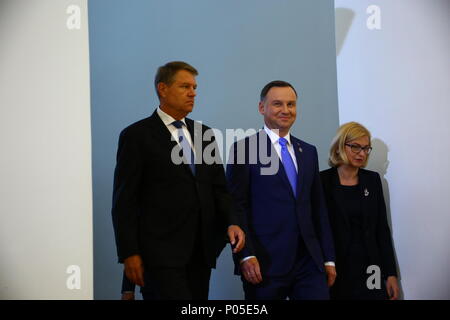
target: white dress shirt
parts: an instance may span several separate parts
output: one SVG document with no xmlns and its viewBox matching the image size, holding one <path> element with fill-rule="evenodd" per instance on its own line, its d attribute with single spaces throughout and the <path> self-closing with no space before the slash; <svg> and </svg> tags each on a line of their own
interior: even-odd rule
<svg viewBox="0 0 450 320">
<path fill-rule="evenodd" d="M 162 111 L 159 106 L 157 109 L 157 113 L 171 134 L 173 138 L 173 140 L 177 142 L 177 144 L 181 146 L 179 141 L 178 128 L 176 128 L 172 123 L 177 120 L 174 119 L 174 118 L 163 111 Z M 185 118 L 179 120 L 184 124 L 182 128 L 184 136 L 185 136 L 193 152 L 195 158 L 195 149 L 193 146 L 192 138 L 187 128 L 186 121 L 185 123 Z"/>
<path fill-rule="evenodd" d="M 280 137 L 279 137 L 277 133 L 276 133 L 270 129 L 265 125 L 264 124 L 264 129 L 270 139 L 272 144 L 276 151 L 278 156 L 282 162 L 281 151 L 281 146 L 279 142 Z M 297 163 L 295 153 L 292 145 L 290 136 L 290 132 L 288 132 L 286 136 L 283 137 L 287 140 L 287 147 L 292 159 L 295 166 L 295 168 L 298 174 L 298 170 Z"/>
</svg>

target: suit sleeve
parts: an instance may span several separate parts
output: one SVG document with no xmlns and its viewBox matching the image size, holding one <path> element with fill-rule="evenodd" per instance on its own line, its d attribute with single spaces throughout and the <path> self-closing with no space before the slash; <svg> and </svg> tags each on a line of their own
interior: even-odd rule
<svg viewBox="0 0 450 320">
<path fill-rule="evenodd" d="M 214 155 L 216 159 L 220 159 L 219 163 L 215 161 L 212 165 L 214 168 L 213 172 L 214 176 L 213 181 L 213 191 L 214 197 L 215 209 L 218 213 L 224 226 L 227 227 L 231 225 L 240 225 L 240 219 L 236 216 L 236 212 L 232 211 L 232 199 L 230 194 L 228 190 L 223 163 L 219 155 Z M 216 143 L 215 139 L 211 142 L 215 144 L 215 150 L 219 150 Z"/>
<path fill-rule="evenodd" d="M 119 140 L 117 156 L 117 160 L 114 176 L 112 216 L 119 262 L 123 263 L 124 259 L 132 255 L 139 254 L 138 235 L 138 219 L 139 214 L 138 197 L 138 189 L 140 184 L 142 171 L 142 160 L 138 145 L 137 138 L 125 129 L 121 134 Z"/>
<path fill-rule="evenodd" d="M 128 279 L 125 274 L 125 272 L 123 272 L 122 284 L 121 293 L 128 292 L 135 292 L 135 284 Z"/>
<path fill-rule="evenodd" d="M 315 163 L 314 176 L 311 193 L 311 199 L 313 214 L 312 214 L 317 236 L 318 236 L 321 246 L 325 262 L 330 261 L 335 262 L 335 253 L 332 232 L 329 221 L 328 214 L 325 201 L 324 194 L 321 182 L 319 170 L 317 150 L 314 148 Z"/>
<path fill-rule="evenodd" d="M 376 236 L 377 234 L 377 240 L 380 250 L 382 264 L 381 268 L 385 277 L 392 276 L 397 276 L 395 259 L 393 246 L 392 242 L 391 231 L 388 224 L 387 219 L 386 205 L 385 203 L 381 181 L 380 177 L 378 173 L 376 173 L 376 178 L 378 201 L 378 218 Z"/>
<path fill-rule="evenodd" d="M 214 227 L 214 245 L 216 248 L 216 257 L 219 257 L 224 248 L 229 241 L 227 234 L 227 228 L 231 225 L 237 225 L 241 227 L 241 219 L 237 216 L 235 211 L 232 208 L 232 199 L 228 190 L 223 163 L 219 154 L 216 154 L 219 149 L 215 140 L 215 136 L 212 139 L 213 148 L 212 149 L 214 153 L 212 154 L 215 161 L 207 167 L 212 168 L 209 172 L 212 178 L 212 182 L 211 186 L 212 190 L 215 215 L 216 219 Z"/>
<path fill-rule="evenodd" d="M 249 201 L 250 175 L 250 171 L 247 162 L 247 156 L 248 156 L 244 150 L 248 150 L 245 146 L 245 140 L 234 143 L 231 149 L 230 156 L 227 166 L 226 174 L 228 187 L 232 197 L 232 209 L 235 213 L 235 215 L 239 220 L 239 224 L 245 233 L 246 235 L 246 242 L 242 251 L 233 255 L 236 264 L 239 265 L 239 261 L 243 258 L 255 255 L 248 226 L 247 215 L 250 209 Z"/>
</svg>

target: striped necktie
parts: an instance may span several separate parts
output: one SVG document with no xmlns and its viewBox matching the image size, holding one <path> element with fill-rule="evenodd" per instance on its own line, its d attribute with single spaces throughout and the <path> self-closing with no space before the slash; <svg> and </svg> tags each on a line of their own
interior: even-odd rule
<svg viewBox="0 0 450 320">
<path fill-rule="evenodd" d="M 195 175 L 195 163 L 194 154 L 192 149 L 188 141 L 185 136 L 183 131 L 183 127 L 184 123 L 182 121 L 178 120 L 171 123 L 177 128 L 177 135 L 179 138 L 179 142 L 182 148 L 183 157 L 184 157 L 186 161 L 185 161 L 189 166 L 193 174 Z"/>
</svg>

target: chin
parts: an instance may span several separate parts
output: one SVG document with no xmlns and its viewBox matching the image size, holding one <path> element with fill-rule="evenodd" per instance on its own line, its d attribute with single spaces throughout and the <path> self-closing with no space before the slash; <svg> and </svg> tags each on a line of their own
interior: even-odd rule
<svg viewBox="0 0 450 320">
<path fill-rule="evenodd" d="M 293 122 L 290 118 L 289 120 L 285 120 L 280 122 L 280 125 L 284 128 L 290 128 L 293 124 L 294 120 Z"/>
</svg>

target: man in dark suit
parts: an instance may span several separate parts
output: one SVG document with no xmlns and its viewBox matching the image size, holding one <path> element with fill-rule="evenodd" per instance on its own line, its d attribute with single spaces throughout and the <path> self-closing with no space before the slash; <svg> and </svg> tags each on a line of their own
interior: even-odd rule
<svg viewBox="0 0 450 320">
<path fill-rule="evenodd" d="M 262 89 L 258 111 L 264 116 L 265 128 L 254 135 L 239 141 L 233 145 L 229 162 L 227 166 L 227 178 L 237 212 L 245 217 L 246 245 L 240 253 L 234 255 L 237 274 L 241 274 L 246 299 L 321 299 L 329 299 L 328 286 L 332 285 L 336 276 L 334 264 L 334 248 L 319 175 L 317 152 L 315 147 L 296 138 L 290 134 L 290 129 L 296 118 L 297 93 L 290 83 L 282 81 L 274 81 L 269 83 Z"/>
<path fill-rule="evenodd" d="M 231 199 L 227 189 L 223 165 L 219 162 L 208 164 L 202 159 L 204 148 L 216 143 L 213 138 L 203 142 L 202 137 L 209 128 L 185 117 L 193 110 L 197 86 L 195 78 L 198 73 L 196 69 L 184 62 L 171 62 L 159 68 L 155 78 L 155 86 L 161 104 L 152 115 L 125 128 L 120 134 L 114 183 L 112 214 L 119 262 L 124 263 L 126 276 L 134 283 L 144 288 L 143 293 L 144 298 L 169 299 L 207 299 L 211 270 L 215 265 L 217 255 L 223 247 L 227 235 L 236 253 L 244 246 L 245 237 L 230 207 Z M 145 292 L 153 292 L 146 296 Z"/>
</svg>

